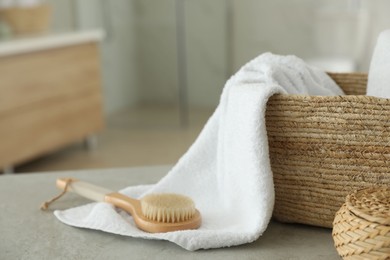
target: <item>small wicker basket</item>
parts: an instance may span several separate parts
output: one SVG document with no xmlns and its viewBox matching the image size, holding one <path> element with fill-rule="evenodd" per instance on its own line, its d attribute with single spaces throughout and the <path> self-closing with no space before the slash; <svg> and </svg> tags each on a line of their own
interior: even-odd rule
<svg viewBox="0 0 390 260">
<path fill-rule="evenodd" d="M 355 190 L 380 184 L 390 185 L 390 99 L 377 98 L 365 96 L 367 83 L 367 74 L 360 73 L 329 74 L 347 95 L 343 96 L 276 95 L 271 97 L 267 103 L 266 116 L 267 133 L 269 144 L 269 151 L 275 186 L 275 198 L 274 217 L 283 222 L 301 223 L 331 228 L 335 214 L 345 201 L 345 197 Z"/>
<path fill-rule="evenodd" d="M 12 7 L 0 10 L 0 19 L 7 23 L 11 28 L 13 33 L 18 35 L 23 34 L 28 34 L 41 33 L 45 32 L 49 29 L 51 17 L 51 6 L 47 4 L 38 5 L 29 7 Z"/>
<path fill-rule="evenodd" d="M 333 225 L 334 225 L 332 234 L 337 252 L 345 259 L 390 259 L 390 186 L 386 187 L 373 187 L 357 191 L 347 196 L 345 203 L 336 214 Z"/>
</svg>

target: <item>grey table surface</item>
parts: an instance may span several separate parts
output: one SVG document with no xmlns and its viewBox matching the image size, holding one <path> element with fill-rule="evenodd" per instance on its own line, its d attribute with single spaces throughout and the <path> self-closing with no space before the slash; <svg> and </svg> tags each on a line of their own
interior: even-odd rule
<svg viewBox="0 0 390 260">
<path fill-rule="evenodd" d="M 0 259 L 240 259 L 340 259 L 334 247 L 330 229 L 319 228 L 302 225 L 286 224 L 272 221 L 263 235 L 256 241 L 252 243 L 234 247 L 208 250 L 200 250 L 193 252 L 187 251 L 171 242 L 139 239 L 106 233 L 99 231 L 70 227 L 57 220 L 51 212 L 55 209 L 63 209 L 88 203 L 89 201 L 74 194 L 68 194 L 53 204 L 48 212 L 39 210 L 40 204 L 58 193 L 55 182 L 58 177 L 74 177 L 100 185 L 114 190 L 118 190 L 131 185 L 152 184 L 156 182 L 168 172 L 169 166 L 151 167 L 127 168 L 103 170 L 91 170 L 8 175 L 0 176 Z"/>
</svg>

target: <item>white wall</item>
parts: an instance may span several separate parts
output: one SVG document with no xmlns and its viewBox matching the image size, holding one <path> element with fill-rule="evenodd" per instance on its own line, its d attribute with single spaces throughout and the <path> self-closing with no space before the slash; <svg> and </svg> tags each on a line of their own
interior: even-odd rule
<svg viewBox="0 0 390 260">
<path fill-rule="evenodd" d="M 292 0 L 288 1 L 278 0 L 267 1 L 249 0 L 242 0 L 238 1 L 234 1 L 234 64 L 236 69 L 249 60 L 262 53 L 268 51 L 280 54 L 294 54 L 300 56 L 309 56 L 314 52 L 311 26 L 313 17 L 312 13 L 312 4 L 306 0 Z"/>
<path fill-rule="evenodd" d="M 370 60 L 378 37 L 381 31 L 390 29 L 390 0 L 363 0 L 363 6 L 369 10 L 370 14 L 370 20 L 369 29 L 367 37 L 369 39 L 367 42 L 366 49 L 362 56 L 362 70 L 368 71 L 369 67 Z"/>
<path fill-rule="evenodd" d="M 101 45 L 102 76 L 104 97 L 105 113 L 110 114 L 122 109 L 136 104 L 139 100 L 137 70 L 138 70 L 136 56 L 137 50 L 135 38 L 133 2 L 126 0 L 103 1 L 93 0 L 77 0 L 73 1 L 65 0 L 50 0 L 54 12 L 52 24 L 53 30 L 60 31 L 67 31 L 76 29 L 85 30 L 83 29 L 103 28 L 107 34 Z"/>
<path fill-rule="evenodd" d="M 186 7 L 187 58 L 189 99 L 191 105 L 200 106 L 215 106 L 218 101 L 222 88 L 229 75 L 233 73 L 251 59 L 264 52 L 273 52 L 279 54 L 293 54 L 305 59 L 320 57 L 338 56 L 355 60 L 360 65 L 359 70 L 367 70 L 368 46 L 367 34 L 361 34 L 355 33 L 364 27 L 353 11 L 348 10 L 349 1 L 328 0 L 232 0 L 233 8 L 233 28 L 226 28 L 226 16 L 228 0 L 197 0 L 195 1 L 185 1 Z M 177 76 L 174 7 L 174 0 L 162 0 L 157 2 L 152 0 L 137 1 L 136 18 L 138 24 L 136 28 L 138 45 L 139 61 L 139 82 L 142 86 L 141 100 L 149 102 L 161 101 L 166 102 L 177 102 Z M 229 36 L 232 44 L 232 68 L 229 68 L 227 52 L 229 45 Z M 369 0 L 364 0 L 363 4 L 371 6 Z M 387 17 L 386 12 L 382 11 L 381 16 Z"/>
<path fill-rule="evenodd" d="M 368 71 L 371 57 L 376 40 L 380 32 L 386 29 L 390 29 L 390 0 L 360 0 L 361 6 L 366 13 L 360 13 L 358 18 L 357 12 L 348 8 L 353 0 L 270 0 L 233 0 L 235 7 L 235 13 L 236 19 L 234 23 L 235 39 L 234 57 L 236 69 L 249 59 L 262 52 L 269 51 L 285 54 L 294 54 L 304 58 L 309 58 L 317 56 L 345 56 L 355 60 L 358 64 L 358 71 Z"/>
<path fill-rule="evenodd" d="M 139 96 L 140 102 L 154 103 L 152 102 L 169 103 L 175 102 L 177 98 L 177 66 L 175 30 L 175 19 L 174 0 L 134 0 L 134 29 L 136 45 L 136 55 L 138 79 Z"/>
<path fill-rule="evenodd" d="M 51 28 L 56 31 L 67 31 L 73 28 L 74 26 L 74 6 L 72 5 L 72 1 L 66 0 L 48 0 L 47 2 L 52 6 L 52 10 L 53 12 L 52 17 Z"/>
<path fill-rule="evenodd" d="M 351 5 L 352 1 L 328 0 L 292 0 L 288 1 L 280 0 L 243 0 L 235 2 L 236 17 L 235 26 L 235 63 L 237 68 L 247 60 L 262 52 L 269 51 L 281 54 L 293 54 L 305 59 L 327 57 L 335 57 L 351 59 L 358 63 L 360 69 L 366 69 L 362 58 L 367 50 L 368 18 L 367 12 L 355 10 Z M 364 4 L 369 6 L 372 1 L 366 0 Z M 382 15 L 386 16 L 385 11 Z"/>
<path fill-rule="evenodd" d="M 228 33 L 226 21 L 226 0 L 198 0 L 196 1 L 187 1 L 185 10 L 186 14 L 186 33 L 187 61 L 188 89 L 189 103 L 195 106 L 212 107 L 218 104 L 219 98 L 224 84 L 230 75 L 227 53 L 228 49 Z"/>
<path fill-rule="evenodd" d="M 176 30 L 176 9 L 175 0 L 143 0 L 134 2 L 135 10 L 135 29 L 137 45 L 137 61 L 140 91 L 139 92 L 141 102 L 151 103 L 155 102 L 166 103 L 178 103 L 178 60 Z M 223 85 L 226 80 L 226 33 L 224 0 L 209 1 L 205 0 L 185 1 L 185 33 L 187 68 L 189 104 L 200 106 L 214 106 L 218 101 Z"/>
<path fill-rule="evenodd" d="M 106 30 L 106 37 L 101 45 L 103 81 L 103 87 L 105 102 L 105 111 L 109 114 L 117 111 L 137 103 L 139 99 L 136 54 L 137 50 L 134 31 L 134 11 L 133 2 L 126 0 L 105 1 L 89 0 L 77 0 L 77 7 L 78 12 L 76 21 L 79 29 L 84 29 L 102 27 Z"/>
<path fill-rule="evenodd" d="M 322 55 L 329 56 L 335 55 L 351 57 L 358 62 L 360 70 L 367 71 L 375 42 L 379 32 L 390 27 L 390 0 L 361 0 L 362 5 L 369 12 L 368 29 L 365 35 L 358 35 L 353 31 L 360 26 L 360 21 L 343 14 L 329 20 L 327 16 L 318 16 L 318 10 L 347 10 L 349 0 L 222 0 L 185 0 L 186 21 L 185 19 L 187 57 L 189 102 L 196 106 L 216 106 L 223 86 L 227 78 L 245 63 L 259 54 L 269 51 L 281 54 L 294 54 L 303 58 L 309 58 Z M 108 7 L 103 9 L 111 14 L 112 24 L 109 29 L 109 37 L 103 44 L 104 89 L 108 114 L 124 107 L 144 102 L 149 103 L 163 103 L 178 104 L 176 23 L 175 16 L 175 0 L 100 0 L 77 0 L 80 15 L 79 25 L 83 28 L 106 25 L 102 20 L 102 11 L 101 3 L 105 2 Z M 56 12 L 58 16 L 53 24 L 55 28 L 72 27 L 72 2 L 65 0 L 50 0 L 62 10 Z M 226 26 L 228 1 L 232 2 L 234 15 L 231 29 Z M 228 47 L 232 47 L 231 57 L 233 62 L 229 68 Z"/>
</svg>

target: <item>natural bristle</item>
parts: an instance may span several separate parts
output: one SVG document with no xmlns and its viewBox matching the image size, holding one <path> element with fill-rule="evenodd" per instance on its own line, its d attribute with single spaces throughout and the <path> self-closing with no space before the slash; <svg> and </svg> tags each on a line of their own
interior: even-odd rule
<svg viewBox="0 0 390 260">
<path fill-rule="evenodd" d="M 159 222 L 168 223 L 172 223 L 185 221 L 191 219 L 194 215 L 196 211 L 195 209 L 195 205 L 192 199 L 186 196 L 177 194 L 149 194 L 141 199 L 141 204 L 142 212 L 147 219 Z"/>
</svg>

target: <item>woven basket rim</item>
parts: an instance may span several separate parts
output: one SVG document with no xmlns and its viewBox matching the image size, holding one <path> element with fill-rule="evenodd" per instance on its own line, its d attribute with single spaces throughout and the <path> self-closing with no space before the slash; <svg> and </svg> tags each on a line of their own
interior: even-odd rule
<svg viewBox="0 0 390 260">
<path fill-rule="evenodd" d="M 356 216 L 365 220 L 379 224 L 384 225 L 390 226 L 390 186 L 375 186 L 358 190 L 348 195 L 345 203 L 348 210 Z"/>
<path fill-rule="evenodd" d="M 367 77 L 368 75 L 368 73 L 363 71 L 357 72 L 328 72 L 330 71 L 326 72 L 327 74 L 333 78 L 334 77 L 340 75 L 351 75 L 357 77 L 355 76 L 359 77 L 359 76 L 363 77 Z"/>
</svg>

